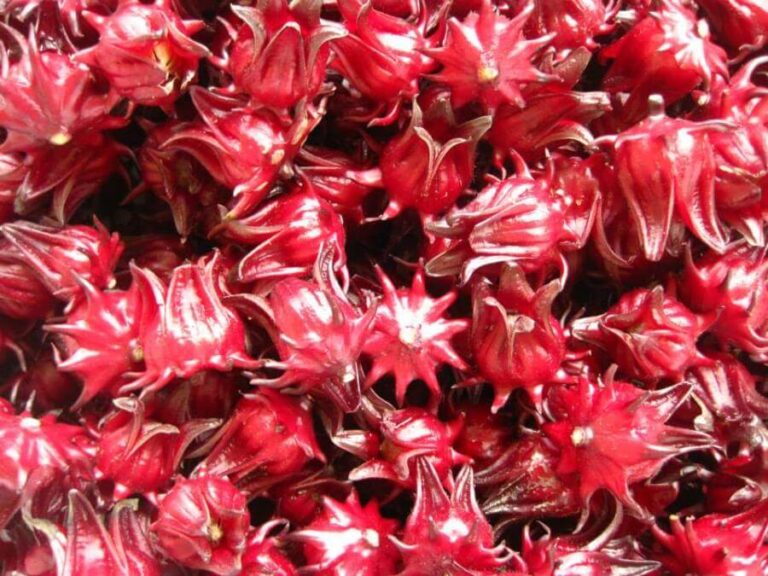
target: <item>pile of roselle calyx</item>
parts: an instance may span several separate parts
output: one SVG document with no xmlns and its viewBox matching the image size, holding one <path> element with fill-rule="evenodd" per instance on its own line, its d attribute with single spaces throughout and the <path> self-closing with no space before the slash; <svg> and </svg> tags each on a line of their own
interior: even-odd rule
<svg viewBox="0 0 768 576">
<path fill-rule="evenodd" d="M 761 0 L 294 0 L 0 0 L 0 574 L 38 576 L 272 575 L 385 576 L 765 576 L 768 572 L 768 238 L 768 4 Z"/>
</svg>

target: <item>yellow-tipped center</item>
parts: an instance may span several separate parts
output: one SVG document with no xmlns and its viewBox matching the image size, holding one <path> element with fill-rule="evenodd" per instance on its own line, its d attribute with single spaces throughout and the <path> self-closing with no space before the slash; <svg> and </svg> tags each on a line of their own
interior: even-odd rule
<svg viewBox="0 0 768 576">
<path fill-rule="evenodd" d="M 170 45 L 166 42 L 159 42 L 153 49 L 153 55 L 160 68 L 169 73 L 173 65 L 173 58 Z"/>
<path fill-rule="evenodd" d="M 577 447 L 583 446 L 589 443 L 592 439 L 594 435 L 593 430 L 589 427 L 575 427 L 572 432 L 570 437 L 573 445 Z"/>
<path fill-rule="evenodd" d="M 67 131 L 63 130 L 60 132 L 58 132 L 50 137 L 49 142 L 54 145 L 59 146 L 65 145 L 71 141 L 72 137 Z"/>
<path fill-rule="evenodd" d="M 224 535 L 223 530 L 217 523 L 211 522 L 208 527 L 209 540 L 213 543 L 218 543 L 222 539 Z"/>
<path fill-rule="evenodd" d="M 500 73 L 497 67 L 487 65 L 482 65 L 478 70 L 477 74 L 478 80 L 482 83 L 489 83 L 495 81 L 499 77 Z"/>
</svg>

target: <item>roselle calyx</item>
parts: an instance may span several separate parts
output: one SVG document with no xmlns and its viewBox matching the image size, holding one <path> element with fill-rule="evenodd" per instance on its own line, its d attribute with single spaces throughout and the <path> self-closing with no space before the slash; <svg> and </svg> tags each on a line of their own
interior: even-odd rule
<svg viewBox="0 0 768 576">
<path fill-rule="evenodd" d="M 695 262 L 688 252 L 685 268 L 679 284 L 681 297 L 692 309 L 702 313 L 714 313 L 717 317 L 709 330 L 724 344 L 737 346 L 762 362 L 768 355 L 768 294 L 765 283 L 768 267 L 764 248 L 752 247 L 743 242 L 730 245 L 723 255 L 708 253 Z"/>
<path fill-rule="evenodd" d="M 232 5 L 232 12 L 238 20 L 228 52 L 223 58 L 212 61 L 229 72 L 236 88 L 248 94 L 254 103 L 276 108 L 290 108 L 303 99 L 311 100 L 321 89 L 330 54 L 329 42 L 345 35 L 345 29 L 320 20 L 320 5 L 308 1 L 288 3 L 284 0 L 264 0 L 253 6 Z"/>
<path fill-rule="evenodd" d="M 490 382 L 495 391 L 492 411 L 496 412 L 503 406 L 514 389 L 523 387 L 537 401 L 539 397 L 538 387 L 554 377 L 565 355 L 565 338 L 562 327 L 552 312 L 552 304 L 561 289 L 560 281 L 555 280 L 535 290 L 529 284 L 520 268 L 506 266 L 502 271 L 498 289 L 495 294 L 487 280 L 477 280 L 473 290 L 473 318 L 471 336 L 474 356 L 481 374 Z"/>
<path fill-rule="evenodd" d="M 139 294 L 135 284 L 129 291 L 113 290 L 101 291 L 85 280 L 78 278 L 84 297 L 69 313 L 63 322 L 47 325 L 45 329 L 56 336 L 57 352 L 55 359 L 59 370 L 76 375 L 83 382 L 83 388 L 73 407 L 77 409 L 101 393 L 115 395 L 127 381 L 124 376 L 142 368 L 144 353 L 139 337 L 140 331 L 139 318 L 141 303 Z"/>
<path fill-rule="evenodd" d="M 160 389 L 176 377 L 188 378 L 204 370 L 230 371 L 236 367 L 255 368 L 261 364 L 247 355 L 245 325 L 236 312 L 223 303 L 220 282 L 219 253 L 204 261 L 184 264 L 175 268 L 168 286 L 151 271 L 132 266 L 132 274 L 141 302 L 141 312 L 139 317 L 141 353 L 146 369 L 139 377 L 123 386 L 122 391 L 141 389 L 154 390 Z"/>
<path fill-rule="evenodd" d="M 676 379 L 682 376 L 687 369 L 706 362 L 706 358 L 697 349 L 696 342 L 712 323 L 714 315 L 695 314 L 662 288 L 658 286 L 651 290 L 639 289 L 625 293 L 617 303 L 605 313 L 599 316 L 578 319 L 571 323 L 571 333 L 578 339 L 605 350 L 621 371 L 634 378 L 654 382 L 662 378 Z"/>
<path fill-rule="evenodd" d="M 132 397 L 122 397 L 113 401 L 118 411 L 107 416 L 101 427 L 97 460 L 98 471 L 106 478 L 111 479 L 115 484 L 114 494 L 118 498 L 137 493 L 149 498 L 167 485 L 176 471 L 187 448 L 200 435 L 216 427 L 220 423 L 215 420 L 189 421 L 179 427 L 155 421 L 147 417 L 143 402 Z"/>
<path fill-rule="evenodd" d="M 497 12 L 490 0 L 482 0 L 478 13 L 471 13 L 461 22 L 453 18 L 449 20 L 447 38 L 442 47 L 431 49 L 426 52 L 443 66 L 440 72 L 431 76 L 436 81 L 449 86 L 453 105 L 458 109 L 469 102 L 480 101 L 486 110 L 493 111 L 502 103 L 511 103 L 522 107 L 525 101 L 521 89 L 527 83 L 547 81 L 552 79 L 531 64 L 531 59 L 550 41 L 551 35 L 527 40 L 523 35 L 523 29 L 534 8 L 532 3 L 525 4 L 522 10 L 511 20 Z"/>
<path fill-rule="evenodd" d="M 258 393 L 241 397 L 228 421 L 198 452 L 209 452 L 200 466 L 206 473 L 218 476 L 226 476 L 240 487 L 251 492 L 258 492 L 288 476 L 298 473 L 306 467 L 311 460 L 325 462 L 325 456 L 318 446 L 307 401 L 298 399 L 264 387 Z"/>
<path fill-rule="evenodd" d="M 423 215 L 437 214 L 449 209 L 471 181 L 477 143 L 491 125 L 491 117 L 483 116 L 461 124 L 457 124 L 446 95 L 440 93 L 423 113 L 417 100 L 413 101 L 410 124 L 403 133 L 391 140 L 382 152 L 380 163 L 383 184 L 389 195 L 389 203 L 383 215 L 384 219 L 394 217 L 406 208 L 413 208 Z"/>
<path fill-rule="evenodd" d="M 99 42 L 93 47 L 77 54 L 79 60 L 95 67 L 105 75 L 116 92 L 138 104 L 169 107 L 195 78 L 199 60 L 209 54 L 208 50 L 190 37 L 203 28 L 204 22 L 182 19 L 176 12 L 172 2 L 165 0 L 156 0 L 151 3 L 143 3 L 137 0 L 121 0 L 116 11 L 108 16 L 103 16 L 94 12 L 84 11 L 83 16 L 99 34 Z"/>
<path fill-rule="evenodd" d="M 739 573 L 749 576 L 763 574 L 768 566 L 768 549 L 764 542 L 768 526 L 765 513 L 768 504 L 764 501 L 756 506 L 735 515 L 709 514 L 696 519 L 688 518 L 682 520 L 676 516 L 670 517 L 671 534 L 656 525 L 652 528 L 655 539 L 667 550 L 662 550 L 658 557 L 666 569 L 675 576 L 681 576 L 692 573 Z"/>
<path fill-rule="evenodd" d="M 310 276 L 322 250 L 332 249 L 338 257 L 333 265 L 335 272 L 342 273 L 345 265 L 345 233 L 342 219 L 327 202 L 312 192 L 295 189 L 266 203 L 258 210 L 248 216 L 223 223 L 222 233 L 226 238 L 255 247 L 240 259 L 236 271 L 238 280 L 244 282 L 272 280 L 290 276 L 303 277 Z"/>
<path fill-rule="evenodd" d="M 550 389 L 545 399 L 545 409 L 552 420 L 542 425 L 543 432 L 558 448 L 559 456 L 556 473 L 566 483 L 577 489 L 582 499 L 586 504 L 598 489 L 608 490 L 634 514 L 641 518 L 647 517 L 648 513 L 634 498 L 630 488 L 632 484 L 652 478 L 668 460 L 686 452 L 711 447 L 713 441 L 707 434 L 686 428 L 670 426 L 665 423 L 690 394 L 691 385 L 684 383 L 653 392 L 642 390 L 628 383 L 614 380 L 612 374 L 608 374 L 603 382 L 582 377 L 574 384 L 556 385 Z"/>
<path fill-rule="evenodd" d="M 363 576 L 389 576 L 397 573 L 396 569 L 398 556 L 395 546 L 390 540 L 397 526 L 397 521 L 381 517 L 377 501 L 373 500 L 362 506 L 356 493 L 352 492 L 348 498 L 342 502 L 327 497 L 323 499 L 323 509 L 319 516 L 304 528 L 293 534 L 292 538 L 300 542 L 308 562 L 307 570 L 311 573 L 320 573 L 332 576 L 341 576 L 354 573 Z M 342 549 L 336 544 L 340 541 L 346 542 Z"/>
<path fill-rule="evenodd" d="M 716 210 L 714 185 L 715 155 L 708 134 L 724 130 L 728 126 L 717 121 L 699 122 L 665 116 L 663 109 L 663 100 L 654 95 L 650 98 L 651 112 L 649 117 L 615 137 L 605 138 L 604 142 L 612 144 L 611 153 L 616 172 L 617 184 L 628 205 L 631 217 L 635 223 L 645 258 L 652 261 L 660 260 L 665 250 L 673 220 L 678 218 L 699 239 L 717 252 L 723 252 L 727 242 L 726 232 Z"/>
<path fill-rule="evenodd" d="M 164 554 L 188 568 L 205 570 L 221 576 L 239 574 L 242 564 L 242 556 L 245 549 L 249 520 L 245 496 L 227 479 L 209 476 L 203 476 L 191 479 L 179 478 L 171 489 L 160 501 L 157 519 L 151 526 L 151 530 Z"/>
<path fill-rule="evenodd" d="M 412 488 L 416 485 L 418 457 L 428 460 L 441 481 L 449 485 L 452 480 L 450 473 L 452 467 L 469 462 L 469 458 L 457 452 L 453 447 L 463 424 L 460 417 L 446 422 L 422 408 L 412 407 L 395 410 L 383 404 L 377 408 L 378 413 L 372 419 L 381 439 L 378 447 L 379 455 L 369 459 L 349 473 L 349 479 L 355 481 L 371 478 L 379 478 L 389 480 L 403 487 Z M 371 401 L 367 398 L 363 401 L 367 404 Z M 371 410 L 369 405 L 363 409 Z"/>
<path fill-rule="evenodd" d="M 257 377 L 251 383 L 281 388 L 288 387 L 322 397 L 344 412 L 352 412 L 360 407 L 363 377 L 359 359 L 374 318 L 376 307 L 372 306 L 364 313 L 351 303 L 337 282 L 332 267 L 332 250 L 327 265 L 329 282 L 320 278 L 320 283 L 291 278 L 285 279 L 276 284 L 263 308 L 268 318 L 267 324 L 280 357 L 279 361 L 265 360 L 265 366 L 284 371 L 279 377 L 272 379 Z"/>
<path fill-rule="evenodd" d="M 407 520 L 402 539 L 395 541 L 403 556 L 405 569 L 401 574 L 412 576 L 437 573 L 451 575 L 465 574 L 469 571 L 489 576 L 498 571 L 511 557 L 511 553 L 504 544 L 494 545 L 493 529 L 481 512 L 475 497 L 472 469 L 468 466 L 462 468 L 449 495 L 444 488 L 438 475 L 429 461 L 419 458 L 417 462 L 416 494 L 413 509 Z"/>
<path fill-rule="evenodd" d="M 94 227 L 77 225 L 58 228 L 22 221 L 17 221 L 0 226 L 0 232 L 16 250 L 13 256 L 32 269 L 40 280 L 54 296 L 65 301 L 70 301 L 82 294 L 82 285 L 77 281 L 78 276 L 97 288 L 112 287 L 114 283 L 113 271 L 122 252 L 123 248 L 117 233 L 110 233 L 100 222 L 96 221 Z"/>
<path fill-rule="evenodd" d="M 432 405 L 436 407 L 442 395 L 435 371 L 442 362 L 460 370 L 466 370 L 467 364 L 451 345 L 451 338 L 469 327 L 468 319 L 447 319 L 443 316 L 456 299 L 457 293 L 453 290 L 439 298 L 431 298 L 426 291 L 423 269 L 416 270 L 410 289 L 404 288 L 398 290 L 381 269 L 376 269 L 383 292 L 382 299 L 377 308 L 370 336 L 366 340 L 363 351 L 372 357 L 373 364 L 367 375 L 365 387 L 370 386 L 385 374 L 392 373 L 395 377 L 395 393 L 398 404 L 403 405 L 407 388 L 412 381 L 419 379 L 424 380 L 432 395 Z"/>
</svg>

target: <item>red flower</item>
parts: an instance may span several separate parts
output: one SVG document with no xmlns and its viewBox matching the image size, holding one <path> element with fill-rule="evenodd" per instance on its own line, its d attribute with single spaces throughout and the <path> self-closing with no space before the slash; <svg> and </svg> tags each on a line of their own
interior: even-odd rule
<svg viewBox="0 0 768 576">
<path fill-rule="evenodd" d="M 538 399 L 540 386 L 553 378 L 559 368 L 565 353 L 565 339 L 561 325 L 552 312 L 552 304 L 561 289 L 560 281 L 554 281 L 535 290 L 529 285 L 522 270 L 516 267 L 503 267 L 498 291 L 494 294 L 488 280 L 480 280 L 475 284 L 473 292 L 473 318 L 471 338 L 475 360 L 481 373 L 493 386 L 495 394 L 492 411 L 496 412 L 505 404 L 512 391 L 517 388 L 525 388 L 534 399 Z"/>
<path fill-rule="evenodd" d="M 615 381 L 610 374 L 605 383 L 593 382 L 583 377 L 574 385 L 561 385 L 552 388 L 545 401 L 547 411 L 554 421 L 543 424 L 543 432 L 559 447 L 560 455 L 556 470 L 561 479 L 575 487 L 586 503 L 599 488 L 608 490 L 637 515 L 643 516 L 647 514 L 630 492 L 631 485 L 652 478 L 667 460 L 686 452 L 711 447 L 712 439 L 703 433 L 664 424 L 687 397 L 691 389 L 689 384 L 680 384 L 660 391 L 648 392 L 627 383 Z"/>
<path fill-rule="evenodd" d="M 366 340 L 363 350 L 373 358 L 373 364 L 367 375 L 365 387 L 369 387 L 387 373 L 395 374 L 396 399 L 399 405 L 403 404 L 408 386 L 413 380 L 420 379 L 426 383 L 432 393 L 432 404 L 436 407 L 442 395 L 435 372 L 442 362 L 465 371 L 468 366 L 452 347 L 451 338 L 469 327 L 469 321 L 465 319 L 446 319 L 442 317 L 456 299 L 456 292 L 452 291 L 437 299 L 430 298 L 425 290 L 423 270 L 419 269 L 414 276 L 411 288 L 397 289 L 381 269 L 377 270 L 384 297 L 376 310 L 376 316 L 370 336 Z"/>
<path fill-rule="evenodd" d="M 511 103 L 523 107 L 525 102 L 521 88 L 529 83 L 546 81 L 552 79 L 536 68 L 531 62 L 536 53 L 551 40 L 551 35 L 527 41 L 523 35 L 523 29 L 534 8 L 529 2 L 513 20 L 498 14 L 490 0 L 483 0 L 478 13 L 472 13 L 461 22 L 454 18 L 448 20 L 448 35 L 443 46 L 426 52 L 443 65 L 443 69 L 431 78 L 450 87 L 453 105 L 458 108 L 477 100 L 489 111 L 494 111 L 501 103 Z"/>
<path fill-rule="evenodd" d="M 208 571 L 221 576 L 232 576 L 239 573 L 242 566 L 242 556 L 245 549 L 249 518 L 245 496 L 225 479 L 206 476 L 192 479 L 180 478 L 169 492 L 163 496 L 159 504 L 157 520 L 151 525 L 151 531 L 157 539 L 160 549 L 170 558 L 191 569 Z"/>
<path fill-rule="evenodd" d="M 99 33 L 99 40 L 96 45 L 77 54 L 77 59 L 92 65 L 103 73 L 117 92 L 138 104 L 169 107 L 195 78 L 199 60 L 208 54 L 207 48 L 189 38 L 204 27 L 204 22 L 195 20 L 182 20 L 168 0 L 156 0 L 151 5 L 136 0 L 124 0 L 119 3 L 117 10 L 109 16 L 102 16 L 94 12 L 83 11 L 83 16 Z"/>
</svg>

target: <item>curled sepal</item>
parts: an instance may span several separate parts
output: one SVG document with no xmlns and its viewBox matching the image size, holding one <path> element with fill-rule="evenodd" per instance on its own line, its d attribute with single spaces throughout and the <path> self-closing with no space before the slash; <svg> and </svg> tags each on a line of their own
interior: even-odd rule
<svg viewBox="0 0 768 576">
<path fill-rule="evenodd" d="M 451 343 L 452 337 L 468 328 L 470 322 L 466 319 L 447 319 L 443 316 L 456 299 L 457 293 L 453 290 L 438 298 L 432 298 L 426 293 L 424 273 L 421 268 L 416 271 L 410 288 L 397 289 L 381 269 L 376 268 L 383 294 L 382 300 L 377 308 L 375 321 L 370 335 L 366 341 L 363 350 L 373 358 L 373 364 L 367 375 L 365 387 L 369 387 L 385 374 L 392 373 L 395 377 L 396 398 L 399 405 L 403 404 L 408 386 L 413 380 L 420 379 L 426 383 L 432 394 L 432 406 L 436 407 L 441 397 L 440 386 L 435 373 L 438 366 L 445 363 L 459 370 L 467 370 L 467 365 L 454 349 Z"/>
<path fill-rule="evenodd" d="M 330 53 L 329 42 L 346 35 L 344 28 L 320 20 L 320 5 L 314 2 L 290 3 L 283 0 L 263 0 L 253 7 L 233 5 L 232 11 L 239 21 L 233 35 L 228 53 L 222 61 L 213 60 L 231 73 L 234 86 L 250 95 L 254 103 L 275 108 L 289 108 L 305 98 L 312 99 L 321 89 Z"/>
<path fill-rule="evenodd" d="M 416 496 L 413 508 L 408 518 L 401 540 L 393 539 L 403 556 L 405 568 L 401 575 L 416 576 L 427 574 L 441 574 L 455 576 L 466 574 L 492 574 L 506 564 L 512 557 L 512 552 L 503 544 L 493 546 L 493 530 L 477 504 L 472 469 L 465 465 L 457 476 L 453 490 L 448 494 L 432 464 L 427 459 L 419 458 L 417 464 Z"/>
<path fill-rule="evenodd" d="M 545 410 L 551 419 L 541 427 L 546 436 L 556 445 L 560 452 L 556 472 L 563 481 L 577 489 L 585 504 L 598 489 L 606 489 L 616 496 L 633 514 L 641 518 L 647 518 L 649 514 L 634 498 L 630 489 L 631 485 L 652 478 L 665 462 L 683 453 L 707 448 L 713 446 L 713 439 L 704 433 L 684 428 L 669 426 L 665 423 L 690 394 L 691 384 L 683 383 L 650 393 L 625 382 L 615 381 L 609 372 L 604 382 L 581 378 L 574 384 L 556 386 L 550 389 L 545 400 Z"/>
<path fill-rule="evenodd" d="M 527 390 L 534 401 L 538 401 L 541 385 L 554 377 L 559 368 L 565 353 L 565 338 L 562 327 L 552 312 L 552 303 L 561 290 L 561 281 L 555 280 L 535 290 L 529 284 L 523 272 L 519 267 L 505 266 L 502 272 L 499 289 L 494 293 L 489 281 L 482 279 L 475 284 L 473 291 L 473 317 L 471 339 L 475 359 L 482 374 L 493 386 L 495 394 L 492 411 L 496 412 L 505 404 L 511 392 L 519 387 Z"/>
<path fill-rule="evenodd" d="M 377 500 L 370 500 L 365 506 L 361 505 L 356 492 L 353 491 L 344 502 L 327 497 L 323 498 L 323 510 L 315 520 L 303 529 L 293 533 L 291 537 L 301 542 L 308 565 L 306 569 L 311 573 L 320 573 L 332 576 L 343 576 L 349 574 L 356 574 L 362 576 L 389 576 L 396 573 L 398 555 L 395 546 L 390 540 L 397 527 L 397 521 L 381 517 Z M 340 548 L 337 544 L 342 539 L 346 545 Z"/>
<path fill-rule="evenodd" d="M 749 353 L 756 361 L 768 360 L 768 261 L 765 257 L 765 248 L 752 247 L 741 241 L 729 246 L 723 255 L 708 253 L 694 262 L 689 251 L 686 260 L 686 265 L 679 286 L 680 297 L 694 310 L 703 313 L 716 313 L 716 318 L 710 330 L 723 345 L 734 345 Z"/>
<path fill-rule="evenodd" d="M 267 522 L 255 529 L 249 536 L 242 559 L 242 576 L 298 576 L 298 570 L 280 549 L 281 540 L 288 528 L 288 524 L 285 520 L 275 519 Z"/>
<path fill-rule="evenodd" d="M 112 234 L 97 220 L 94 227 L 84 226 L 68 226 L 56 228 L 24 221 L 18 221 L 0 226 L 0 231 L 18 252 L 17 258 L 31 268 L 42 282 L 55 297 L 71 302 L 75 297 L 81 294 L 83 289 L 78 277 L 82 278 L 97 288 L 112 287 L 115 281 L 113 271 L 123 250 L 122 244 L 117 233 Z"/>
<path fill-rule="evenodd" d="M 291 160 L 321 116 L 318 111 L 302 107 L 297 111 L 295 121 L 287 127 L 276 114 L 265 108 L 252 110 L 240 99 L 217 95 L 196 85 L 190 89 L 190 96 L 202 120 L 189 123 L 165 141 L 160 148 L 187 152 L 204 166 L 218 182 L 233 189 L 234 205 L 226 218 L 233 219 L 246 214 L 264 198 L 284 165 Z"/>
<path fill-rule="evenodd" d="M 217 251 L 210 259 L 184 264 L 174 269 L 168 287 L 151 271 L 133 265 L 131 269 L 141 300 L 140 337 L 146 371 L 121 389 L 127 391 L 145 388 L 151 390 L 159 389 L 176 377 L 188 378 L 204 370 L 227 372 L 237 367 L 244 368 L 256 368 L 261 364 L 250 358 L 246 351 L 246 336 L 244 323 L 235 312 L 223 303 L 220 283 L 219 254 Z"/>
<path fill-rule="evenodd" d="M 624 294 L 616 305 L 600 316 L 578 319 L 571 324 L 572 334 L 577 338 L 607 351 L 620 370 L 634 378 L 656 381 L 662 378 L 680 378 L 689 368 L 708 361 L 696 348 L 697 339 L 710 327 L 715 314 L 698 315 L 692 312 L 673 297 L 665 293 L 660 285 L 651 290 L 640 289 Z"/>
<path fill-rule="evenodd" d="M 529 435 L 511 444 L 505 452 L 491 464 L 478 472 L 476 477 L 478 485 L 483 487 L 485 495 L 482 504 L 483 512 L 490 515 L 499 515 L 511 522 L 540 517 L 558 517 L 572 515 L 579 511 L 580 501 L 578 491 L 560 478 L 556 471 L 558 459 L 558 449 L 542 435 L 538 433 Z"/>
<path fill-rule="evenodd" d="M 70 142 L 74 136 L 86 132 L 122 127 L 128 118 L 110 115 L 111 109 L 118 104 L 120 97 L 111 87 L 106 91 L 100 90 L 97 81 L 88 67 L 74 62 L 70 55 L 54 50 L 41 50 L 34 27 L 30 27 L 29 41 L 11 27 L 1 24 L 0 37 L 12 39 L 14 42 L 0 41 L 0 100 L 4 104 L 0 110 L 0 123 L 7 132 L 7 137 L 2 144 L 3 151 L 30 151 L 49 142 L 55 149 Z"/>
<path fill-rule="evenodd" d="M 683 521 L 675 515 L 669 518 L 671 534 L 654 525 L 652 529 L 655 539 L 667 550 L 661 550 L 657 556 L 667 570 L 674 576 L 682 576 L 693 573 L 708 574 L 742 574 L 746 576 L 760 576 L 768 570 L 768 546 L 764 543 L 768 529 L 768 499 L 739 514 L 732 515 L 720 514 L 709 514 L 696 519 L 688 518 Z"/>
</svg>

